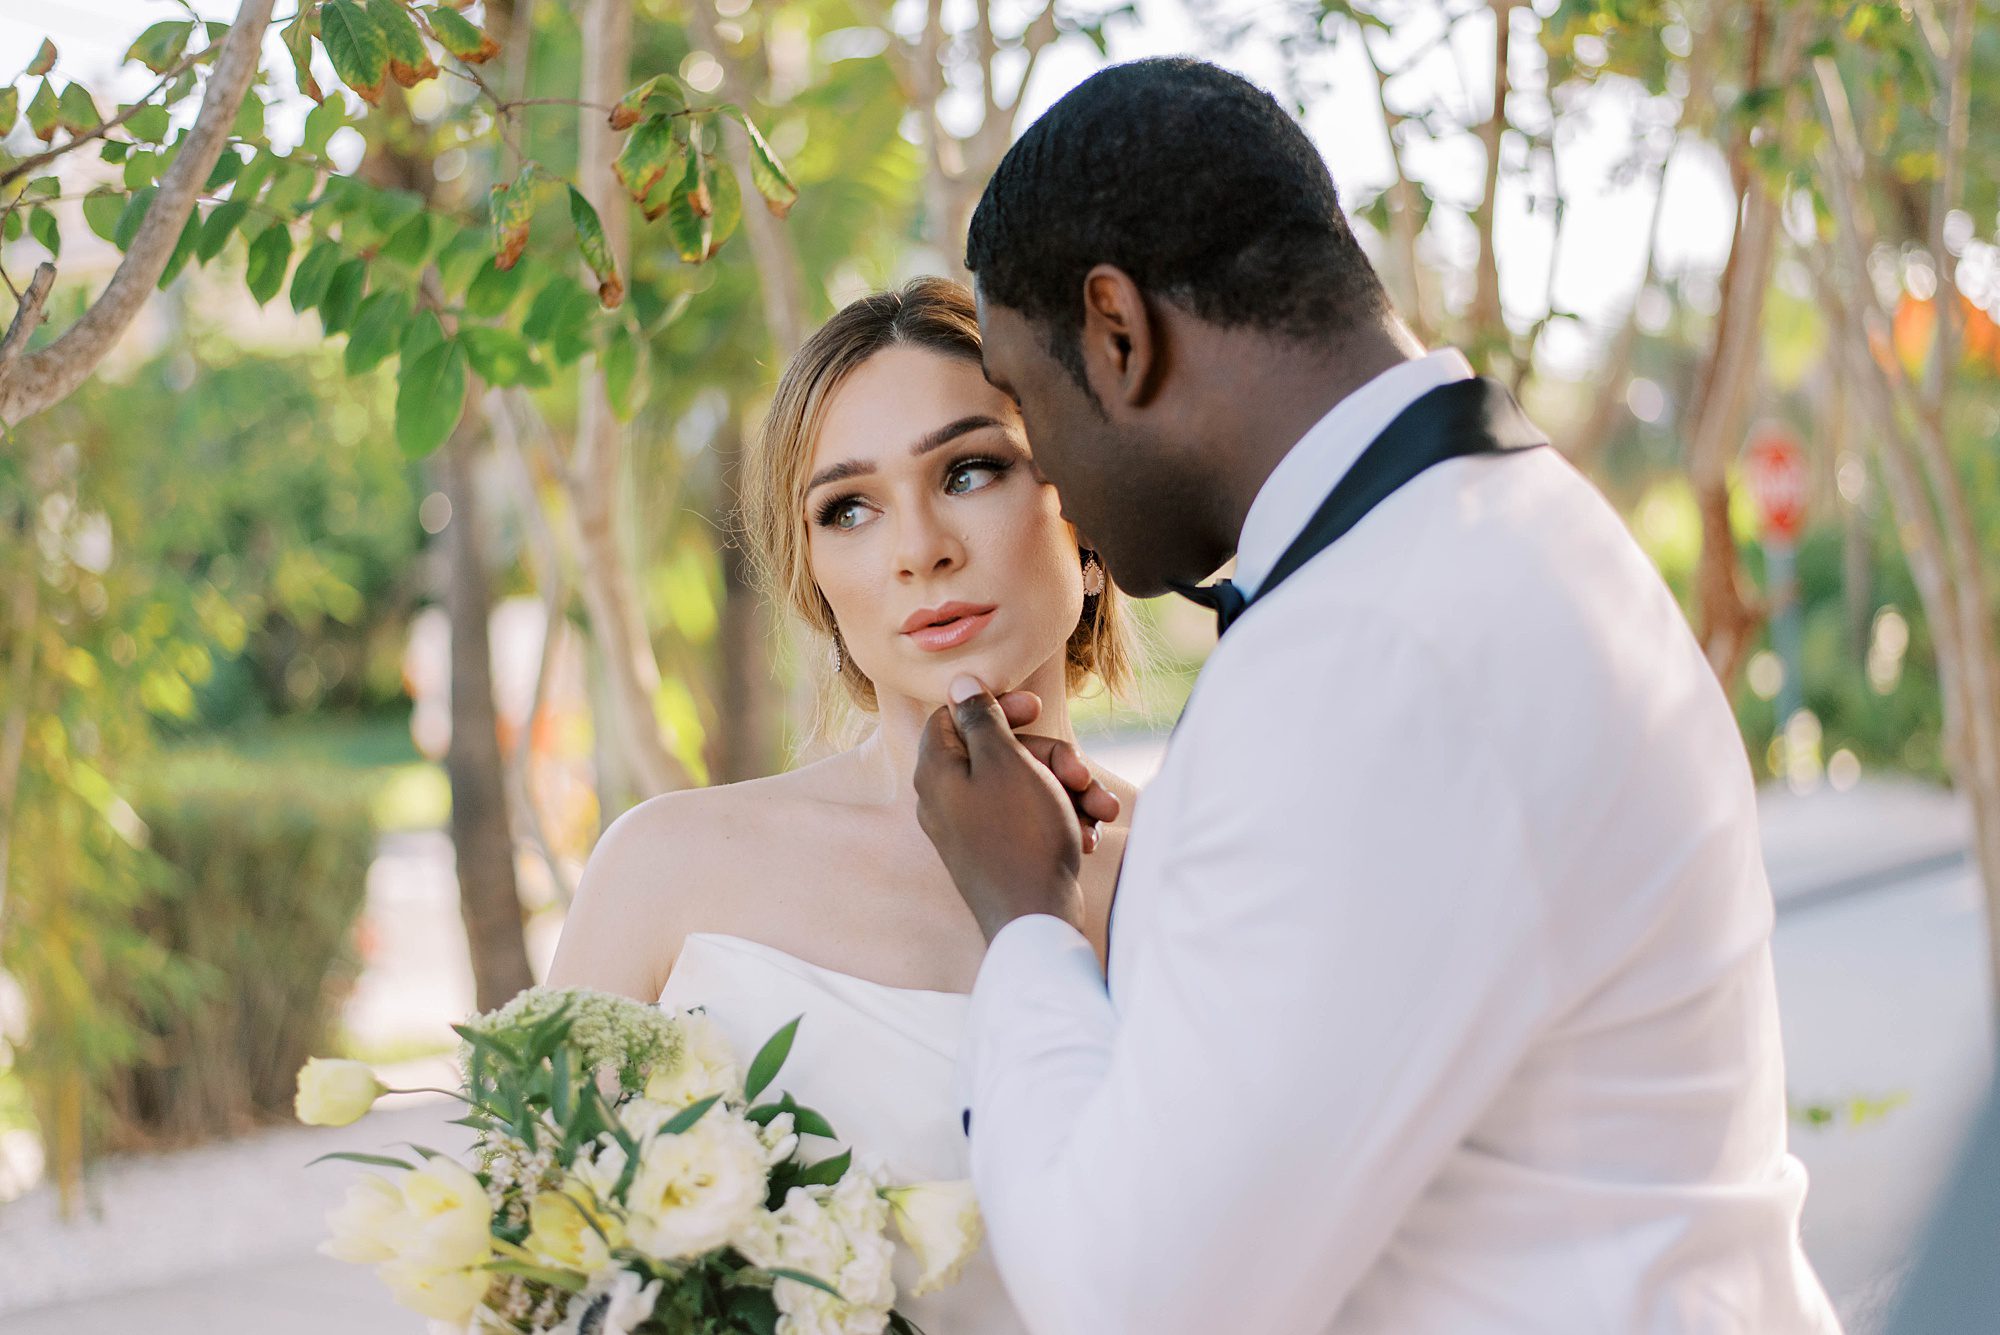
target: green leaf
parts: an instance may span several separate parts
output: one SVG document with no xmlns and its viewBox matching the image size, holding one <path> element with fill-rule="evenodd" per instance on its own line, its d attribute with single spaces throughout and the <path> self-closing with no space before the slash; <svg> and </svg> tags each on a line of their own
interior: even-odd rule
<svg viewBox="0 0 2000 1335">
<path fill-rule="evenodd" d="M 851 1166 L 852 1151 L 845 1151 L 839 1155 L 807 1167 L 798 1175 L 801 1185 L 835 1185 Z"/>
<path fill-rule="evenodd" d="M 46 75 L 53 67 L 57 59 L 57 49 L 51 41 L 45 39 L 25 71 L 27 77 L 38 77 Z"/>
<path fill-rule="evenodd" d="M 538 386 L 547 383 L 547 373 L 535 360 L 530 345 L 517 333 L 497 327 L 467 324 L 461 327 L 458 336 L 473 370 L 488 384 L 502 388 L 525 384 Z"/>
<path fill-rule="evenodd" d="M 229 239 L 248 212 L 248 201 L 232 199 L 215 207 L 204 221 L 196 244 L 196 257 L 202 264 L 214 259 L 226 245 Z"/>
<path fill-rule="evenodd" d="M 638 406 L 634 391 L 639 379 L 640 350 L 638 341 L 622 329 L 612 333 L 603 361 L 607 398 L 614 416 L 621 422 L 631 422 Z"/>
<path fill-rule="evenodd" d="M 89 92 L 79 84 L 72 82 L 67 84 L 58 101 L 58 124 L 76 134 L 84 133 L 98 126 L 101 120 L 98 110 Z"/>
<path fill-rule="evenodd" d="M 510 1260 L 495 1260 L 485 1263 L 483 1269 L 494 1273 L 519 1276 L 558 1288 L 571 1293 L 581 1292 L 589 1284 L 585 1277 L 577 1273 Z"/>
<path fill-rule="evenodd" d="M 148 151 L 134 151 L 123 165 L 122 178 L 128 191 L 136 191 L 154 183 L 162 170 L 162 154 Z"/>
<path fill-rule="evenodd" d="M 231 129 L 231 137 L 245 142 L 259 140 L 265 133 L 265 105 L 253 88 L 246 91 Z"/>
<path fill-rule="evenodd" d="M 776 1277 L 803 1284 L 831 1295 L 837 1298 L 841 1296 L 838 1290 L 823 1280 L 804 1272 L 788 1268 L 779 1268 L 775 1267 L 766 1272 Z"/>
<path fill-rule="evenodd" d="M 406 1171 L 413 1171 L 413 1166 L 402 1160 L 391 1157 L 347 1151 L 324 1154 L 308 1162 L 307 1167 L 331 1160 L 351 1162 L 380 1167 L 397 1168 Z"/>
<path fill-rule="evenodd" d="M 635 201 L 644 201 L 655 185 L 665 176 L 676 148 L 673 138 L 671 119 L 656 115 L 640 124 L 628 138 L 613 164 L 614 174 Z"/>
<path fill-rule="evenodd" d="M 466 390 L 466 364 L 463 348 L 449 339 L 429 349 L 413 361 L 404 360 L 400 371 L 396 407 L 396 436 L 405 455 L 414 459 L 428 456 L 444 443 L 461 418 Z M 516 1118 L 517 1130 L 532 1133 L 532 1127 L 522 1126 Z"/>
<path fill-rule="evenodd" d="M 88 193 L 82 203 L 83 216 L 90 231 L 104 241 L 112 241 L 116 235 L 120 218 L 127 204 L 126 195 L 107 187 L 96 187 Z"/>
<path fill-rule="evenodd" d="M 183 225 L 176 244 L 156 285 L 157 290 L 165 291 L 193 256 L 202 220 L 192 211 Z"/>
<path fill-rule="evenodd" d="M 266 304 L 282 288 L 292 251 L 292 242 L 288 226 L 282 221 L 267 226 L 250 244 L 246 274 L 247 287 L 259 306 Z"/>
<path fill-rule="evenodd" d="M 58 124 L 58 100 L 49 82 L 44 78 L 28 106 L 27 117 L 30 127 L 36 137 L 46 143 L 53 141 Z"/>
<path fill-rule="evenodd" d="M 499 268 L 495 258 L 489 258 L 474 278 L 466 294 L 465 307 L 468 314 L 476 319 L 488 319 L 500 316 L 510 307 L 520 289 L 522 269 L 507 270 Z"/>
<path fill-rule="evenodd" d="M 753 184 L 772 213 L 779 218 L 786 217 L 798 196 L 799 191 L 754 123 L 747 115 L 737 110 L 735 114 L 743 127 L 751 145 L 751 169 Z"/>
<path fill-rule="evenodd" d="M 171 130 L 170 116 L 166 108 L 157 104 L 150 104 L 137 111 L 124 123 L 124 127 L 133 138 L 143 142 L 157 144 L 164 143 Z M 223 158 L 234 156 L 226 153 Z"/>
<path fill-rule="evenodd" d="M 341 262 L 339 247 L 331 241 L 323 240 L 313 246 L 300 262 L 292 277 L 290 299 L 294 311 L 301 314 L 317 306 L 324 297 L 333 274 Z"/>
<path fill-rule="evenodd" d="M 830 1139 L 836 1138 L 834 1130 L 825 1118 L 815 1110 L 798 1105 L 787 1093 L 776 1103 L 767 1103 L 750 1109 L 745 1115 L 746 1119 L 765 1127 L 780 1114 L 790 1114 L 794 1120 L 794 1130 L 801 1135 L 812 1135 Z"/>
<path fill-rule="evenodd" d="M 9 210 L 0 216 L 0 241 L 11 243 L 19 240 L 25 230 L 23 215 L 17 210 Z"/>
<path fill-rule="evenodd" d="M 112 240 L 120 251 L 128 250 L 157 191 L 154 187 L 148 186 L 130 195 L 123 208 L 113 232 Z"/>
<path fill-rule="evenodd" d="M 311 70 L 312 39 L 317 29 L 317 9 L 301 8 L 298 17 L 283 29 L 282 36 L 284 43 L 292 58 L 297 86 L 301 92 L 315 102 L 324 105 L 324 95 Z"/>
<path fill-rule="evenodd" d="M 429 254 L 431 238 L 431 225 L 429 215 L 419 212 L 395 229 L 377 253 L 377 258 L 414 269 L 422 266 Z"/>
<path fill-rule="evenodd" d="M 680 81 L 670 74 L 661 73 L 650 78 L 627 93 L 613 109 L 609 116 L 610 127 L 615 131 L 623 131 L 638 123 L 649 114 L 670 113 L 685 109 L 687 101 Z"/>
<path fill-rule="evenodd" d="M 28 230 L 42 246 L 49 251 L 52 258 L 59 257 L 61 248 L 61 237 L 56 218 L 47 208 L 38 205 L 29 213 Z"/>
<path fill-rule="evenodd" d="M 665 209 L 667 230 L 680 259 L 688 264 L 700 263 L 707 257 L 712 236 L 712 220 L 696 211 L 688 182 L 685 178 L 671 193 Z"/>
<path fill-rule="evenodd" d="M 108 163 L 117 164 L 125 162 L 129 156 L 133 145 L 124 141 L 116 140 L 103 140 L 100 145 L 100 159 Z"/>
<path fill-rule="evenodd" d="M 443 343 L 445 337 L 441 323 L 434 312 L 426 310 L 419 313 L 406 328 L 398 344 L 398 355 L 406 365 L 416 360 L 432 349 Z M 483 1061 L 483 1052 L 476 1044 L 471 1063 L 476 1067 Z"/>
<path fill-rule="evenodd" d="M 621 306 L 624 296 L 624 285 L 611 252 L 597 211 L 573 185 L 568 187 L 570 212 L 580 251 L 585 261 L 599 281 L 598 292 L 600 303 L 607 311 Z"/>
<path fill-rule="evenodd" d="M 61 180 L 58 176 L 49 175 L 34 178 L 23 187 L 22 194 L 25 199 L 54 199 L 61 195 Z"/>
<path fill-rule="evenodd" d="M 540 175 L 535 163 L 530 160 L 524 163 L 511 186 L 493 188 L 491 222 L 496 269 L 510 270 L 517 264 L 527 244 L 532 217 L 540 184 Z"/>
<path fill-rule="evenodd" d="M 429 6 L 423 12 L 432 36 L 453 56 L 469 64 L 481 64 L 498 54 L 499 46 L 493 39 L 453 9 L 443 5 Z"/>
<path fill-rule="evenodd" d="M 4 89 L 0 89 L 0 139 L 11 132 L 19 118 L 19 91 L 17 87 L 10 85 Z"/>
<path fill-rule="evenodd" d="M 523 335 L 537 343 L 550 343 L 579 337 L 599 302 L 565 277 L 546 284 L 537 295 L 522 326 Z"/>
<path fill-rule="evenodd" d="M 389 74 L 401 86 L 407 89 L 440 73 L 424 42 L 421 30 L 401 0 L 368 0 L 368 11 L 383 34 L 387 50 Z"/>
<path fill-rule="evenodd" d="M 354 258 L 341 263 L 330 275 L 324 296 L 318 303 L 324 330 L 329 335 L 346 331 L 351 325 L 366 290 L 367 276 L 365 260 Z"/>
<path fill-rule="evenodd" d="M 723 166 L 712 174 L 713 213 L 711 219 L 711 237 L 708 254 L 711 258 L 733 234 L 740 224 L 742 215 L 742 195 L 735 171 Z"/>
<path fill-rule="evenodd" d="M 231 149 L 225 149 L 218 157 L 204 188 L 205 192 L 212 194 L 239 177 L 244 165 L 243 160 Z M 232 198 L 248 200 L 255 187 L 249 192 L 239 190 L 233 193 Z"/>
<path fill-rule="evenodd" d="M 354 0 L 329 0 L 320 11 L 321 38 L 336 71 L 342 80 L 371 106 L 379 102 L 387 73 L 388 47 L 386 38 L 372 17 Z"/>
<path fill-rule="evenodd" d="M 720 1095 L 712 1095 L 687 1107 L 667 1122 L 661 1129 L 661 1134 L 670 1135 L 679 1135 L 690 1129 L 713 1107 L 722 1100 Z"/>
<path fill-rule="evenodd" d="M 750 1065 L 744 1088 L 746 1100 L 755 1100 L 772 1082 L 789 1056 L 801 1021 L 802 1015 L 783 1026 L 762 1046 Z"/>
<path fill-rule="evenodd" d="M 164 75 L 181 60 L 193 29 L 192 20 L 170 20 L 156 23 L 144 30 L 128 49 L 124 57 L 125 61 L 137 60 L 154 73 Z"/>
</svg>

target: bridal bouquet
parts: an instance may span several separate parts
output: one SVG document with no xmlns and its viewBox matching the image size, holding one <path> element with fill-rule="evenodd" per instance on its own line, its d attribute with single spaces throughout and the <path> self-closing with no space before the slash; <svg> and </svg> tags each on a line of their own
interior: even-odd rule
<svg viewBox="0 0 2000 1335">
<path fill-rule="evenodd" d="M 835 1335 L 920 1334 L 894 1307 L 892 1220 L 921 1268 L 916 1295 L 952 1284 L 978 1243 L 981 1227 L 968 1182 L 890 1186 L 879 1170 L 847 1153 L 807 1160 L 804 1143 L 835 1136 L 824 1118 L 785 1095 L 759 1102 L 788 1057 L 799 1021 L 784 1026 L 743 1070 L 718 1026 L 698 1010 L 676 1013 L 587 989 L 536 989 L 460 1027 L 465 1124 L 477 1133 L 471 1165 L 417 1145 L 415 1161 L 354 1152 L 327 1155 L 394 1171 L 362 1177 L 328 1218 L 332 1236 L 321 1250 L 341 1260 L 375 1265 L 401 1304 L 431 1318 L 435 1335 Z M 362 1063 L 313 1059 L 299 1073 L 297 1112 L 310 1124 L 344 1125 L 361 1117 L 387 1090 Z"/>
</svg>

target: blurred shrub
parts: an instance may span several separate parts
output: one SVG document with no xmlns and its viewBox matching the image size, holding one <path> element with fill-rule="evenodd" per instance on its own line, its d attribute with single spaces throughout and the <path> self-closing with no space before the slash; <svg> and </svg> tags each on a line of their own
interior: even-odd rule
<svg viewBox="0 0 2000 1335">
<path fill-rule="evenodd" d="M 339 1006 L 358 973 L 353 930 L 363 907 L 374 838 L 370 785 L 320 769 L 252 762 L 230 752 L 203 750 L 169 752 L 147 768 L 131 789 L 131 802 L 150 832 L 151 849 L 168 870 L 165 887 L 136 910 L 135 924 L 150 940 L 195 970 L 200 986 L 189 998 L 129 998 L 145 1038 L 142 1058 L 119 1071 L 107 1088 L 113 1148 L 195 1141 L 289 1116 L 296 1069 L 331 1039 Z"/>
</svg>

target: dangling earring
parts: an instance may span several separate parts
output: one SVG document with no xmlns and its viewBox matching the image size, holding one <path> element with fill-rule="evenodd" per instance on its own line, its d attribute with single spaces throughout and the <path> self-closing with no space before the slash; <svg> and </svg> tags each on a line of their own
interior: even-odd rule
<svg viewBox="0 0 2000 1335">
<path fill-rule="evenodd" d="M 842 671 L 844 664 L 844 658 L 840 639 L 836 631 L 831 641 L 828 654 L 831 675 L 839 675 Z"/>
<path fill-rule="evenodd" d="M 1104 592 L 1106 585 L 1105 574 L 1093 551 L 1088 556 L 1082 572 L 1083 588 L 1084 595 L 1088 598 L 1100 597 Z"/>
</svg>

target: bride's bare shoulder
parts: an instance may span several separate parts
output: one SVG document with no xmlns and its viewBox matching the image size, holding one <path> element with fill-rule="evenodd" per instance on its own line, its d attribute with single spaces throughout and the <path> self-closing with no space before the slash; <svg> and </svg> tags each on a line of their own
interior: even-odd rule
<svg viewBox="0 0 2000 1335">
<path fill-rule="evenodd" d="M 607 829 L 592 852 L 568 914 L 549 977 L 552 986 L 584 985 L 650 1000 L 656 997 L 687 933 L 703 929 L 726 898 L 734 911 L 746 907 L 740 900 L 781 879 L 787 860 L 795 858 L 826 801 L 828 778 L 812 766 L 778 776 L 656 796 L 626 811 Z"/>
</svg>

